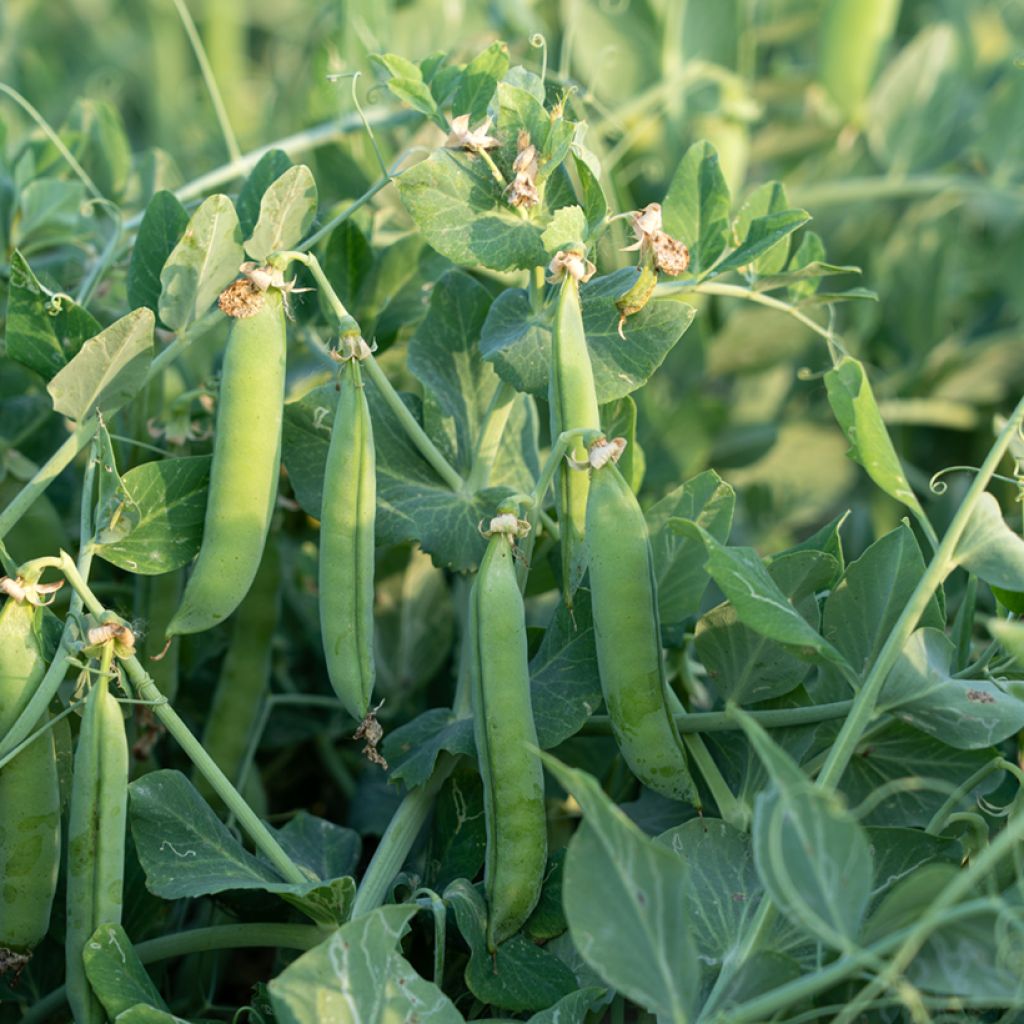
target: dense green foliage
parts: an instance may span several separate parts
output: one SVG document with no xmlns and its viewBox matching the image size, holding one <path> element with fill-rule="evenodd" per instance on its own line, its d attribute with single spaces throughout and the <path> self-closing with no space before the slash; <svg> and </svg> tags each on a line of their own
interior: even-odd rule
<svg viewBox="0 0 1024 1024">
<path fill-rule="evenodd" d="M 0 20 L 0 724 L 0 1022 L 85 1022 L 474 1020 L 727 1022 L 1024 1020 L 1020 739 L 1024 718 L 1024 548 L 1017 505 L 1024 478 L 1020 268 L 1024 218 L 1024 7 L 995 0 L 275 0 L 151 0 L 130 15 L 108 0 L 73 0 L 55 18 L 36 0 L 7 0 Z"/>
</svg>

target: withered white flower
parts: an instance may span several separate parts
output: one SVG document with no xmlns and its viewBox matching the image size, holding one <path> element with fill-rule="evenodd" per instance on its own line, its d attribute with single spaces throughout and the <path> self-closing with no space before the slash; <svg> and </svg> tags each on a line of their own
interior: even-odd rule
<svg viewBox="0 0 1024 1024">
<path fill-rule="evenodd" d="M 567 274 L 579 282 L 587 282 L 596 272 L 596 266 L 581 252 L 574 250 L 563 250 L 556 253 L 549 265 L 548 283 L 560 283 L 566 274 Z"/>
<path fill-rule="evenodd" d="M 450 132 L 444 145 L 448 148 L 457 148 L 473 150 L 484 150 L 497 148 L 500 144 L 497 139 L 487 134 L 491 124 L 491 117 L 486 117 L 475 129 L 471 129 L 469 124 L 470 114 L 464 114 L 452 119 Z"/>
</svg>

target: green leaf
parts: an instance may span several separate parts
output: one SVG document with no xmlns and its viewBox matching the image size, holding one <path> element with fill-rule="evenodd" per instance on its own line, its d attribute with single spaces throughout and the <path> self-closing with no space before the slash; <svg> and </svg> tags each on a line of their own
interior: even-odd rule
<svg viewBox="0 0 1024 1024">
<path fill-rule="evenodd" d="M 264 262 L 272 253 L 290 249 L 302 240 L 314 218 L 317 208 L 317 187 L 311 171 L 306 165 L 298 165 L 288 169 L 268 187 L 261 198 L 259 217 L 251 235 L 243 244 L 247 255 L 258 262 Z"/>
<path fill-rule="evenodd" d="M 696 310 L 688 304 L 669 299 L 654 300 L 629 320 L 628 342 L 618 335 L 619 312 L 614 302 L 635 278 L 635 269 L 628 268 L 592 280 L 581 287 L 583 319 L 592 362 L 598 402 L 605 405 L 642 387 L 690 326 Z M 547 400 L 553 303 L 538 311 L 533 309 L 525 289 L 507 289 L 493 302 L 479 344 L 485 359 L 492 361 L 499 375 L 516 389 Z"/>
<path fill-rule="evenodd" d="M 79 422 L 97 410 L 109 418 L 137 393 L 144 383 L 152 359 L 155 318 L 152 310 L 142 307 L 126 315 L 85 343 L 71 361 L 53 377 L 47 386 L 57 412 Z"/>
<path fill-rule="evenodd" d="M 509 69 L 509 56 L 507 43 L 496 41 L 466 65 L 452 101 L 452 117 L 469 114 L 471 126 L 475 126 L 486 114 L 499 82 Z"/>
<path fill-rule="evenodd" d="M 859 743 L 841 782 L 841 788 L 852 807 L 870 798 L 872 806 L 862 819 L 865 824 L 925 828 L 949 794 L 998 755 L 994 749 L 962 751 L 899 722 L 892 722 Z M 978 798 L 992 791 L 1000 783 L 1000 773 L 991 773 L 964 794 L 962 808 L 971 807 Z M 874 799 L 881 788 L 897 780 L 902 784 L 880 803 Z"/>
<path fill-rule="evenodd" d="M 279 843 L 292 860 L 311 871 L 316 877 L 324 879 L 337 878 L 353 874 L 359 862 L 361 850 L 361 839 L 357 832 L 311 814 L 303 810 L 294 815 L 276 834 Z"/>
<path fill-rule="evenodd" d="M 234 207 L 227 196 L 218 194 L 208 197 L 193 214 L 184 234 L 167 259 L 160 274 L 161 292 L 158 309 L 161 320 L 173 330 L 182 331 L 207 312 L 220 293 L 237 276 L 244 254 L 241 244 L 241 233 Z"/>
<path fill-rule="evenodd" d="M 168 1007 L 148 975 L 125 930 L 118 924 L 103 924 L 85 944 L 82 955 L 89 984 L 110 1019 L 138 1004 L 144 1004 L 166 1011 Z"/>
<path fill-rule="evenodd" d="M 911 596 L 925 570 L 925 564 L 913 533 L 907 525 L 903 524 L 873 543 L 860 558 L 850 564 L 843 578 L 828 597 L 824 607 L 822 632 L 844 655 L 856 672 L 863 676 L 870 668 Z M 937 602 L 932 600 L 919 625 L 942 628 L 944 621 Z"/>
<path fill-rule="evenodd" d="M 538 266 L 547 262 L 540 228 L 530 220 L 524 220 L 508 202 L 480 156 L 440 149 L 425 160 L 405 171 L 397 178 L 399 193 L 411 216 L 429 244 L 456 264 L 472 267 L 480 265 L 498 271 Z"/>
<path fill-rule="evenodd" d="M 757 796 L 752 831 L 757 871 L 774 903 L 797 925 L 805 928 L 829 945 L 840 948 L 856 939 L 871 896 L 873 873 L 872 853 L 866 834 L 837 796 L 814 786 L 789 757 L 749 715 L 736 709 L 735 716 L 773 778 L 773 787 Z"/>
<path fill-rule="evenodd" d="M 243 183 L 235 203 L 242 236 L 246 238 L 251 235 L 259 217 L 262 198 L 268 188 L 293 166 L 292 161 L 283 150 L 274 148 L 265 152 Z"/>
<path fill-rule="evenodd" d="M 297 959 L 267 985 L 276 1017 L 281 1024 L 320 1024 L 326 1020 L 336 1024 L 388 1024 L 392 1021 L 420 1020 L 425 1024 L 463 1024 L 463 1017 L 438 987 L 420 977 L 400 953 L 400 941 L 417 909 L 416 905 L 383 906 L 343 926 L 318 946 Z"/>
<path fill-rule="evenodd" d="M 706 470 L 672 491 L 645 512 L 650 537 L 652 556 L 656 577 L 660 620 L 663 626 L 679 623 L 697 612 L 710 578 L 702 563 L 703 543 L 667 528 L 668 521 L 675 516 L 696 522 L 718 541 L 725 543 L 731 530 L 735 498 L 734 489 L 712 470 Z"/>
<path fill-rule="evenodd" d="M 168 1011 L 162 1010 L 146 1004 L 138 1004 L 119 1013 L 115 1020 L 115 1024 L 183 1024 L 182 1018 L 177 1017 Z M 205 1024 L 205 1022 L 197 1022 L 197 1024 Z"/>
<path fill-rule="evenodd" d="M 211 457 L 206 455 L 159 460 L 142 464 L 127 472 L 122 479 L 123 505 L 112 507 L 109 516 L 97 523 L 97 554 L 105 560 L 135 574 L 160 575 L 188 564 L 198 552 L 203 532 Z"/>
<path fill-rule="evenodd" d="M 573 973 L 553 954 L 518 934 L 501 943 L 494 954 L 489 953 L 485 939 L 486 909 L 483 897 L 473 885 L 463 878 L 450 883 L 443 893 L 444 902 L 453 909 L 459 930 L 470 949 L 470 956 L 465 972 L 466 984 L 472 994 L 483 1003 L 516 1012 L 544 1009 L 573 992 L 577 985 Z"/>
<path fill-rule="evenodd" d="M 189 220 L 188 212 L 170 191 L 157 191 L 147 206 L 133 248 L 127 276 L 128 301 L 133 307 L 145 306 L 157 313 L 161 292 L 160 275 L 164 265 L 186 230 Z"/>
<path fill-rule="evenodd" d="M 408 104 L 418 111 L 436 120 L 443 125 L 443 119 L 439 114 L 437 104 L 429 87 L 425 84 L 420 67 L 403 57 L 393 54 L 370 54 L 370 60 L 390 76 L 386 81 L 388 89 L 399 99 Z"/>
<path fill-rule="evenodd" d="M 908 640 L 887 679 L 879 699 L 879 711 L 893 711 L 897 718 L 957 749 L 966 750 L 982 749 L 996 745 L 1024 728 L 1024 700 L 1007 693 L 989 679 L 954 679 L 951 666 L 955 652 L 954 644 L 938 629 L 918 629 Z"/>
<path fill-rule="evenodd" d="M 637 404 L 631 395 L 623 397 L 599 407 L 599 422 L 608 437 L 623 437 L 628 443 L 617 464 L 620 472 L 634 493 L 638 493 L 641 487 L 645 470 L 645 455 L 636 438 L 637 416 Z"/>
<path fill-rule="evenodd" d="M 775 180 L 764 183 L 754 190 L 744 202 L 738 213 L 733 226 L 734 238 L 749 238 L 749 230 L 754 220 L 768 215 L 781 213 L 787 211 L 789 207 L 784 186 Z M 778 274 L 786 265 L 789 259 L 791 239 L 787 236 L 776 243 L 754 261 L 753 270 L 757 276 Z"/>
<path fill-rule="evenodd" d="M 576 130 L 575 124 L 546 110 L 542 102 L 529 91 L 505 81 L 499 84 L 497 94 L 498 115 L 496 129 L 503 146 L 495 152 L 499 166 L 506 169 L 506 180 L 512 180 L 511 168 L 518 151 L 518 138 L 521 131 L 526 132 L 537 151 L 539 164 L 537 180 L 540 184 L 547 182 L 568 156 Z M 545 199 L 551 208 L 563 204 L 553 203 L 549 194 Z M 550 180 L 549 187 L 555 183 Z"/>
<path fill-rule="evenodd" d="M 829 401 L 836 419 L 851 445 L 848 456 L 864 467 L 870 477 L 886 494 L 910 508 L 918 516 L 924 519 L 924 512 L 909 484 L 880 413 L 862 363 L 846 355 L 825 377 Z"/>
<path fill-rule="evenodd" d="M 1024 665 L 1024 622 L 990 618 L 986 624 L 990 633 L 1015 660 Z"/>
<path fill-rule="evenodd" d="M 11 241 L 14 246 L 35 251 L 47 245 L 60 245 L 85 234 L 87 223 L 82 213 L 87 194 L 83 184 L 78 181 L 63 181 L 51 178 L 42 178 L 28 183 L 19 191 L 17 213 L 11 226 Z"/>
<path fill-rule="evenodd" d="M 10 258 L 10 280 L 6 316 L 5 349 L 8 356 L 49 380 L 67 364 L 67 357 L 58 340 L 53 320 L 48 311 L 48 295 L 21 253 L 15 249 Z"/>
<path fill-rule="evenodd" d="M 384 743 L 384 753 L 391 767 L 388 778 L 391 783 L 402 782 L 409 790 L 426 782 L 433 772 L 440 754 L 445 752 L 470 756 L 475 754 L 472 719 L 459 717 L 449 708 L 433 708 L 387 733 Z"/>
<path fill-rule="evenodd" d="M 476 877 L 484 864 L 486 848 L 486 826 L 483 802 L 483 784 L 478 772 L 475 758 L 463 758 L 457 762 L 452 773 L 443 785 L 434 804 L 430 841 L 427 853 L 429 872 L 426 881 L 434 891 L 440 891 L 459 878 Z"/>
<path fill-rule="evenodd" d="M 545 766 L 582 807 L 586 821 L 570 841 L 563 884 L 563 899 L 572 940 L 586 962 L 612 987 L 667 1022 L 687 1024 L 699 994 L 700 966 L 691 926 L 688 867 L 662 845 L 644 835 L 602 791 L 595 778 L 543 754 Z"/>
<path fill-rule="evenodd" d="M 568 926 L 563 907 L 562 894 L 566 849 L 557 851 L 548 858 L 540 898 L 523 928 L 524 934 L 534 942 L 545 942 L 564 933 Z"/>
<path fill-rule="evenodd" d="M 682 159 L 673 177 L 663 204 L 663 224 L 665 232 L 687 244 L 691 254 L 691 273 L 698 274 L 707 271 L 719 258 L 726 247 L 729 227 L 730 194 L 715 149 L 708 141 L 700 141 L 692 144 Z"/>
<path fill-rule="evenodd" d="M 577 146 L 574 152 L 574 164 L 581 188 L 582 207 L 586 217 L 589 230 L 593 231 L 601 224 L 608 212 L 607 200 L 596 169 L 590 164 L 581 151 L 581 147 Z"/>
<path fill-rule="evenodd" d="M 720 262 L 702 276 L 702 280 L 745 267 L 755 262 L 758 257 L 768 252 L 778 243 L 811 219 L 810 214 L 801 209 L 792 209 L 767 214 L 753 219 L 742 243 Z"/>
<path fill-rule="evenodd" d="M 270 865 L 248 853 L 229 831 L 182 773 L 164 769 L 147 774 L 129 785 L 132 835 L 149 891 L 167 900 L 207 895 L 234 890 L 257 890 L 278 894 L 319 924 L 331 928 L 346 919 L 355 893 L 355 882 L 350 877 L 321 880 L 312 876 L 307 884 L 284 882 Z M 285 845 L 307 849 L 301 827 L 283 832 Z M 345 829 L 345 847 L 352 847 Z"/>
<path fill-rule="evenodd" d="M 997 499 L 990 492 L 984 492 L 972 510 L 965 529 L 956 546 L 953 556 L 954 561 L 986 582 L 1010 590 L 1024 589 L 1024 541 L 1006 525 Z"/>
<path fill-rule="evenodd" d="M 733 701 L 741 705 L 773 699 L 795 690 L 806 678 L 809 667 L 782 645 L 758 633 L 741 622 L 735 606 L 728 602 L 711 610 L 698 621 L 695 633 L 696 650 L 707 671 L 711 688 L 724 701 Z M 778 556 L 767 567 L 767 572 L 780 591 L 812 628 L 817 630 L 820 622 L 817 594 L 828 587 L 831 580 L 838 576 L 838 566 L 829 555 L 815 551 L 801 551 Z"/>
<path fill-rule="evenodd" d="M 595 1010 L 603 1000 L 606 990 L 595 986 L 589 986 L 570 993 L 548 1008 L 537 1013 L 530 1017 L 526 1024 L 584 1024 L 590 1011 Z"/>
<path fill-rule="evenodd" d="M 375 255 L 369 241 L 354 221 L 349 218 L 332 231 L 327 243 L 323 259 L 324 271 L 344 306 L 361 323 L 362 310 L 359 300 L 360 291 L 371 277 L 374 267 Z"/>
<path fill-rule="evenodd" d="M 125 191 L 132 165 L 131 147 L 120 112 L 113 104 L 103 100 L 78 98 L 60 132 L 68 147 L 102 194 L 110 199 L 119 199 Z"/>
<path fill-rule="evenodd" d="M 683 519 L 670 519 L 667 525 L 681 534 L 702 542 L 706 551 L 706 569 L 735 608 L 738 620 L 755 631 L 792 649 L 801 657 L 828 661 L 842 668 L 847 664 L 841 653 L 812 627 L 775 583 L 761 559 L 752 548 L 726 547 L 698 523 Z"/>
<path fill-rule="evenodd" d="M 549 225 L 541 235 L 541 239 L 547 253 L 552 256 L 558 251 L 581 243 L 587 238 L 588 228 L 587 219 L 581 207 L 574 205 L 561 208 L 555 212 Z"/>
</svg>

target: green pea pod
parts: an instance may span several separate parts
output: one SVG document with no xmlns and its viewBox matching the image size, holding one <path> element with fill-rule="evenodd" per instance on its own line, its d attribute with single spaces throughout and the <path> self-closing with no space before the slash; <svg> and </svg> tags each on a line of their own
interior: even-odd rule
<svg viewBox="0 0 1024 1024">
<path fill-rule="evenodd" d="M 474 728 L 478 761 L 483 782 L 486 829 L 485 883 L 489 907 L 487 939 L 490 950 L 519 930 L 534 908 L 539 897 L 545 869 L 547 845 L 543 771 L 538 756 L 530 748 L 538 747 L 530 697 L 530 684 L 524 608 L 515 570 L 513 546 L 507 536 L 495 534 L 490 540 L 472 592 L 470 619 L 472 646 Z"/>
<path fill-rule="evenodd" d="M 651 266 L 645 264 L 640 267 L 636 280 L 630 287 L 615 300 L 615 304 L 620 314 L 618 329 L 620 336 L 623 336 L 623 327 L 627 318 L 639 312 L 646 307 L 652 296 L 657 285 L 657 274 Z"/>
<path fill-rule="evenodd" d="M 214 447 L 203 538 L 199 555 L 187 584 L 182 604 L 166 629 L 169 636 L 203 631 L 221 622 L 239 606 L 252 584 L 263 552 L 276 499 L 279 470 L 285 373 L 286 335 L 284 310 L 280 291 L 270 287 L 258 312 L 233 322 L 223 362 Z"/>
<path fill-rule="evenodd" d="M 375 455 L 372 425 L 357 358 L 349 358 L 343 366 L 339 381 L 339 393 L 325 470 L 322 503 L 319 563 L 319 603 L 322 640 L 330 681 L 342 705 L 359 722 L 368 711 L 375 675 L 373 648 L 374 571 L 376 494 Z"/>
<path fill-rule="evenodd" d="M 578 282 L 567 273 L 562 281 L 553 334 L 549 399 L 552 415 L 552 438 L 570 429 L 600 429 L 600 419 L 591 363 L 582 317 Z M 564 465 L 560 467 L 556 493 L 560 529 L 563 594 L 567 605 L 571 607 L 573 594 L 581 582 L 586 566 L 586 552 L 583 542 L 585 528 L 588 482 L 585 474 L 571 471 Z M 586 458 L 586 447 L 579 441 L 569 453 L 581 461 Z"/>
<path fill-rule="evenodd" d="M 82 957 L 86 942 L 102 924 L 120 924 L 122 912 L 128 770 L 128 749 L 121 707 L 109 691 L 106 678 L 97 680 L 88 696 L 75 754 L 68 836 L 66 955 L 66 994 L 76 1024 L 103 1024 L 107 1017 L 88 984 Z"/>
<path fill-rule="evenodd" d="M 211 706 L 206 717 L 202 741 L 203 747 L 230 780 L 237 786 L 243 763 L 270 683 L 273 637 L 278 623 L 280 603 L 280 564 L 276 545 L 272 540 L 267 546 L 251 590 L 240 606 L 234 619 L 232 637 L 222 666 Z M 194 771 L 194 782 L 201 793 L 213 803 L 220 803 L 203 775 Z"/>
<path fill-rule="evenodd" d="M 47 931 L 56 887 L 60 850 L 60 795 L 53 733 L 47 730 L 0 770 L 0 963 L 22 964 Z M 10 598 L 0 612 L 0 737 L 10 727 L 44 675 L 45 665 L 38 639 L 38 618 L 41 613 L 27 602 L 20 604 Z"/>
<path fill-rule="evenodd" d="M 868 94 L 883 51 L 894 33 L 902 0 L 827 0 L 821 22 L 820 81 L 846 118 L 855 118 Z"/>
<path fill-rule="evenodd" d="M 662 656 L 656 587 L 646 522 L 634 494 L 613 462 L 591 472 L 586 528 L 595 639 L 602 690 L 616 741 L 629 767 L 643 784 L 662 795 L 699 806 L 699 797 L 688 767 L 686 752 L 667 702 L 667 687 Z"/>
</svg>

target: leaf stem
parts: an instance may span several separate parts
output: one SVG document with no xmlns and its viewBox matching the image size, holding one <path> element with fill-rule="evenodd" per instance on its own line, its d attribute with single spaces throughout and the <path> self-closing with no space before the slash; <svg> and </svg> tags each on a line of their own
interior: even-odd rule
<svg viewBox="0 0 1024 1024">
<path fill-rule="evenodd" d="M 355 919 L 381 906 L 385 900 L 388 887 L 400 870 L 429 815 L 440 787 L 454 769 L 456 758 L 445 755 L 439 760 L 429 780 L 421 786 L 408 792 L 393 815 L 358 887 L 350 916 Z"/>
<path fill-rule="evenodd" d="M 745 712 L 766 728 L 780 728 L 818 723 L 845 717 L 853 706 L 853 700 L 836 702 L 788 709 L 777 709 Z M 740 730 L 736 720 L 725 712 L 689 712 L 674 715 L 678 732 L 685 734 L 699 734 Z M 605 715 L 592 715 L 580 731 L 579 735 L 612 735 L 610 719 Z"/>
</svg>

